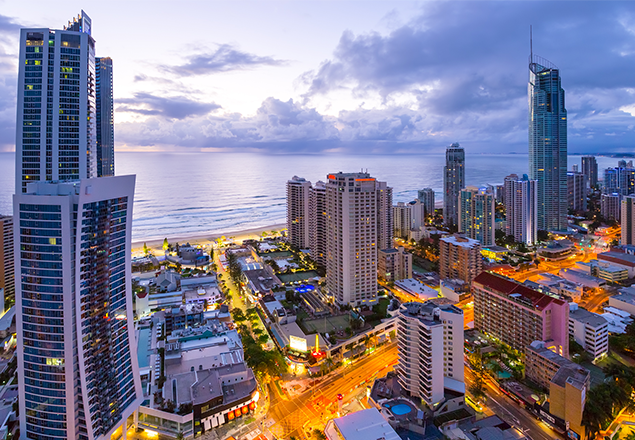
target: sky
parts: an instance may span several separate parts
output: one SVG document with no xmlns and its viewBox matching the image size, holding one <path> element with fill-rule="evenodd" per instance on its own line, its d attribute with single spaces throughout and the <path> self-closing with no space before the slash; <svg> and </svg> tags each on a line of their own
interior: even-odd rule
<svg viewBox="0 0 635 440">
<path fill-rule="evenodd" d="M 0 0 L 0 151 L 14 151 L 18 41 L 20 27 L 60 28 L 83 9 L 91 17 L 97 56 L 111 56 L 114 66 L 115 130 L 116 151 L 253 151 L 276 154 L 309 153 L 440 153 L 452 142 L 460 142 L 468 151 L 488 153 L 527 153 L 529 25 L 533 26 L 533 52 L 560 67 L 568 114 L 569 153 L 635 152 L 635 2 L 445 1 L 297 0 L 291 1 L 189 0 L 30 1 Z"/>
</svg>

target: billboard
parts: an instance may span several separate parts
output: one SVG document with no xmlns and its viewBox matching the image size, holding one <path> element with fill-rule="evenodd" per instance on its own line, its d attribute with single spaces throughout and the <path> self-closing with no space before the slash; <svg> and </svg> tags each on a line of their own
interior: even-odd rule
<svg viewBox="0 0 635 440">
<path fill-rule="evenodd" d="M 307 352 L 307 343 L 306 339 L 290 335 L 289 338 L 289 345 L 291 349 L 296 351 L 303 352 Z"/>
</svg>

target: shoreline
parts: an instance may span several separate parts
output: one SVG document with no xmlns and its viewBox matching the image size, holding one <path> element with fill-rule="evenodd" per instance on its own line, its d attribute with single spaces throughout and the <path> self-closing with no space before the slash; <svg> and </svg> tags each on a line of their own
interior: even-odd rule
<svg viewBox="0 0 635 440">
<path fill-rule="evenodd" d="M 208 245 L 214 243 L 215 240 L 223 236 L 228 237 L 234 237 L 235 242 L 241 242 L 248 239 L 258 239 L 262 238 L 262 232 L 279 231 L 286 228 L 286 223 L 242 230 L 230 231 L 219 233 L 197 233 L 186 235 L 167 237 L 169 244 L 177 243 L 182 244 L 189 243 L 193 245 Z M 150 250 L 162 250 L 164 238 L 134 241 L 131 244 L 131 253 L 143 252 L 143 248 L 144 242 Z"/>
</svg>

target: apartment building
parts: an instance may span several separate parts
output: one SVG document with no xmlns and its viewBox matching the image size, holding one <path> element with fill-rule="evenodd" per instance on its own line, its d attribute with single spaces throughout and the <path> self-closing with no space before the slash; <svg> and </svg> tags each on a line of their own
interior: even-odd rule
<svg viewBox="0 0 635 440">
<path fill-rule="evenodd" d="M 602 316 L 598 314 L 590 312 L 582 308 L 579 308 L 577 304 L 570 304 L 569 321 L 569 333 L 575 340 L 579 344 L 590 354 L 594 362 L 608 354 L 609 344 L 608 321 Z"/>
<path fill-rule="evenodd" d="M 395 248 L 379 250 L 378 255 L 378 276 L 385 281 L 392 282 L 399 280 L 412 278 L 412 254 L 405 251 L 403 247 L 399 247 L 398 249 Z"/>
<path fill-rule="evenodd" d="M 482 270 L 481 243 L 476 240 L 457 235 L 442 237 L 439 242 L 440 250 L 440 257 L 439 270 L 441 279 L 449 278 L 461 280 L 470 283 Z"/>
<path fill-rule="evenodd" d="M 445 388 L 464 393 L 464 382 L 463 349 L 464 345 L 463 322 L 463 311 L 454 305 L 437 305 L 433 300 L 424 303 L 414 302 L 401 304 L 398 322 L 398 343 L 399 363 L 396 368 L 399 383 L 405 392 L 411 396 L 420 398 L 423 402 L 432 408 L 444 399 Z"/>
<path fill-rule="evenodd" d="M 337 303 L 354 305 L 373 304 L 377 301 L 377 262 L 379 249 L 392 249 L 393 222 L 392 217 L 392 189 L 384 182 L 380 182 L 366 173 L 345 173 L 329 174 L 326 185 L 327 229 L 327 289 Z"/>
<path fill-rule="evenodd" d="M 524 354 L 529 345 L 536 340 L 545 341 L 548 347 L 563 356 L 568 357 L 569 349 L 569 305 L 565 301 L 549 296 L 502 276 L 487 272 L 483 272 L 475 278 L 472 284 L 472 293 L 474 297 L 474 316 L 475 328 L 485 332 Z"/>
<path fill-rule="evenodd" d="M 575 211 L 587 211 L 587 176 L 579 172 L 569 171 L 567 174 L 568 209 Z"/>
<path fill-rule="evenodd" d="M 506 214 L 506 221 L 505 232 L 509 235 L 513 235 L 516 241 L 528 244 L 533 244 L 537 239 L 537 181 L 531 180 L 525 174 L 521 180 L 515 173 L 506 177 L 504 181 L 504 186 Z"/>
<path fill-rule="evenodd" d="M 418 191 L 418 196 L 417 198 L 424 206 L 425 215 L 433 215 L 435 210 L 435 191 L 431 188 L 425 188 Z"/>
<path fill-rule="evenodd" d="M 4 310 L 11 306 L 15 299 L 14 249 L 13 226 L 13 220 L 11 216 L 6 216 L 0 215 L 0 289 L 4 289 L 4 303 L 1 305 Z"/>
<path fill-rule="evenodd" d="M 326 225 L 327 221 L 326 204 L 326 186 L 324 182 L 318 180 L 309 190 L 309 246 L 311 258 L 324 268 L 326 265 Z"/>
<path fill-rule="evenodd" d="M 478 240 L 483 246 L 491 246 L 495 244 L 495 210 L 494 195 L 483 188 L 478 188 L 470 186 L 461 190 L 459 200 L 459 219 L 458 228 L 459 232 L 473 239 Z"/>
<path fill-rule="evenodd" d="M 635 245 L 635 195 L 631 195 L 623 198 L 621 202 L 621 245 Z"/>
<path fill-rule="evenodd" d="M 613 220 L 620 221 L 621 215 L 621 195 L 615 191 L 614 193 L 602 194 L 600 204 L 601 210 L 601 214 L 605 219 L 609 220 Z"/>
<path fill-rule="evenodd" d="M 311 187 L 311 182 L 297 176 L 295 176 L 287 182 L 286 190 L 287 202 L 287 231 L 288 243 L 301 249 L 305 249 L 309 248 L 310 225 L 309 216 L 309 191 Z"/>
<path fill-rule="evenodd" d="M 392 207 L 392 211 L 394 226 L 394 236 L 400 238 L 407 238 L 410 230 L 412 227 L 412 217 L 413 211 L 410 205 L 403 202 L 399 202 L 398 204 Z"/>
</svg>

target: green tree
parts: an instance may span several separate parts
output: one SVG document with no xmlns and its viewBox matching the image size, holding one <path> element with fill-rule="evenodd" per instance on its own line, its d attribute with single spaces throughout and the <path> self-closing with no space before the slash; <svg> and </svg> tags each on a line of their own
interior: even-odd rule
<svg viewBox="0 0 635 440">
<path fill-rule="evenodd" d="M 145 256 L 146 254 L 146 257 L 149 253 L 149 249 L 146 243 L 144 241 L 143 247 L 143 251 Z"/>
<path fill-rule="evenodd" d="M 164 238 L 163 245 L 163 250 L 166 251 L 169 249 L 169 245 L 168 240 L 167 238 Z"/>
</svg>

